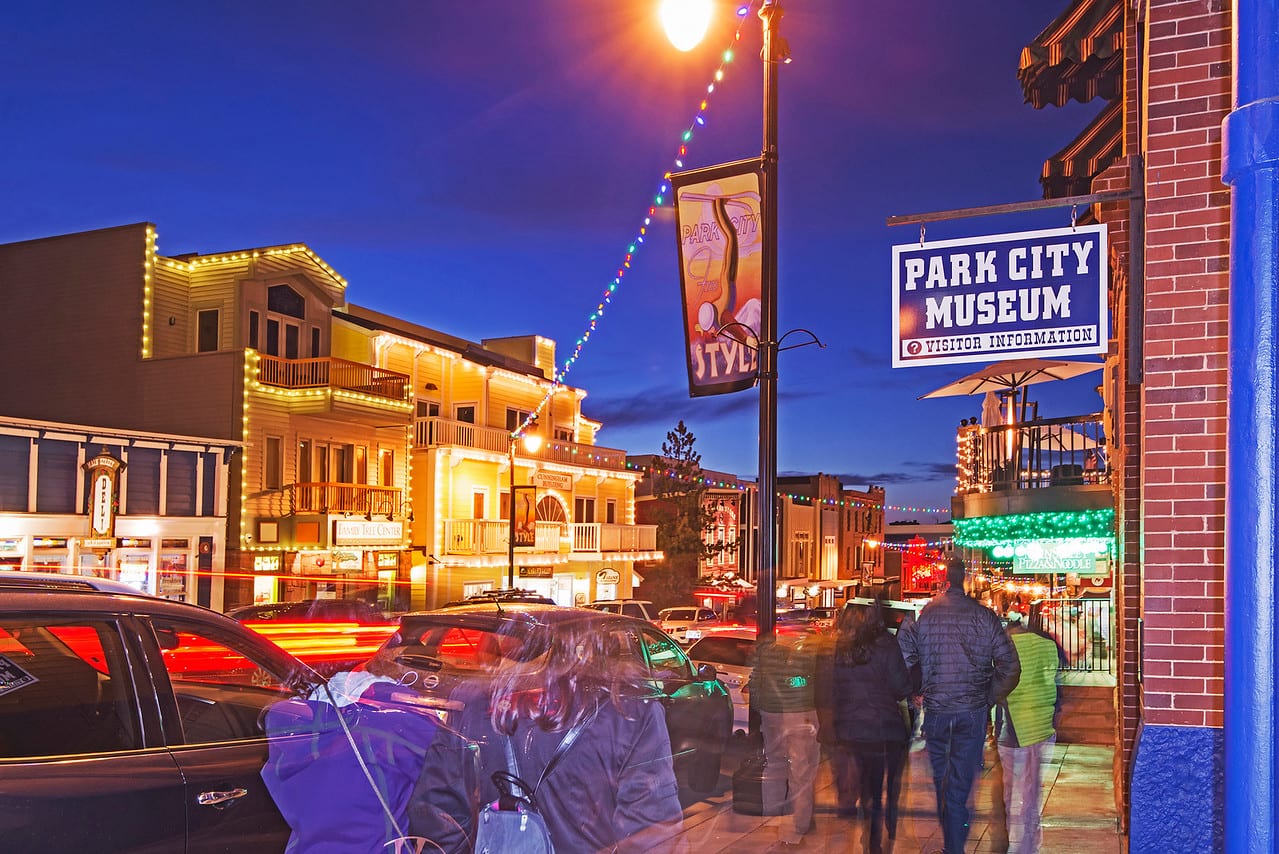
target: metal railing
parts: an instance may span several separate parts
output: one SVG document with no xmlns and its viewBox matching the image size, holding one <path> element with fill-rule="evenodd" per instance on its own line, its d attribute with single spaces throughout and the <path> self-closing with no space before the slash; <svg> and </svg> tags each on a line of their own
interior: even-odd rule
<svg viewBox="0 0 1279 854">
<path fill-rule="evenodd" d="M 1031 629 L 1044 632 L 1058 644 L 1063 661 L 1062 670 L 1081 672 L 1107 672 L 1111 670 L 1113 627 L 1111 602 L 1107 599 L 1080 598 L 1076 599 L 1046 599 L 1032 603 L 1028 624 Z"/>
<path fill-rule="evenodd" d="M 258 381 L 263 384 L 282 388 L 295 389 L 331 387 L 398 401 L 407 400 L 410 378 L 406 375 L 373 366 L 331 357 L 289 359 L 259 353 Z"/>
<path fill-rule="evenodd" d="M 596 523 L 566 523 L 538 521 L 536 525 L 535 542 L 532 551 L 545 554 L 560 553 L 562 543 L 571 553 L 609 553 L 631 551 L 656 551 L 656 525 L 623 525 Z M 506 553 L 508 545 L 509 520 L 462 519 L 445 521 L 445 553 L 473 555 Z"/>
<path fill-rule="evenodd" d="M 335 483 L 292 483 L 284 487 L 288 510 L 292 513 L 349 513 L 361 515 L 376 514 L 393 514 L 404 505 L 403 494 L 399 488 L 357 484 Z"/>
<path fill-rule="evenodd" d="M 438 417 L 428 417 L 415 420 L 415 448 L 453 445 L 480 449 L 505 454 L 510 451 L 510 434 L 506 429 L 484 426 Z M 517 447 L 517 457 L 563 463 L 577 466 L 619 470 L 626 470 L 626 451 L 557 439 L 545 443 L 534 454 L 521 447 Z"/>
<path fill-rule="evenodd" d="M 990 427 L 967 424 L 959 427 L 957 439 L 958 494 L 1063 486 L 1110 483 L 1111 473 L 1109 455 L 1100 414 L 1029 421 Z"/>
</svg>

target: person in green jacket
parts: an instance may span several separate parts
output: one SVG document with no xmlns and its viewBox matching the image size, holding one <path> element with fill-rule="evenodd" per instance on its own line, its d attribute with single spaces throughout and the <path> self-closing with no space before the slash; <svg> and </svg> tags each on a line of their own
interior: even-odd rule
<svg viewBox="0 0 1279 854">
<path fill-rule="evenodd" d="M 771 766 L 789 763 L 789 793 L 784 798 L 781 780 L 766 780 L 762 796 L 766 806 L 787 800 L 793 808 L 788 822 L 784 818 L 779 831 L 778 849 L 797 848 L 803 845 L 803 836 L 810 828 L 813 810 L 814 785 L 821 753 L 817 737 L 819 728 L 814 689 L 816 661 L 811 649 L 806 649 L 803 640 L 788 635 L 780 639 L 773 635 L 757 638 L 752 672 L 748 685 L 751 704 L 759 711 L 766 759 Z"/>
<path fill-rule="evenodd" d="M 1004 793 L 1010 854 L 1038 854 L 1042 843 L 1041 816 L 1042 809 L 1041 790 L 1042 769 L 1051 759 L 1056 737 L 1054 718 L 1058 694 L 1057 679 L 1060 662 L 1058 646 L 1051 639 L 1029 630 L 1022 621 L 1021 615 L 1014 611 L 1008 614 L 1008 632 L 1021 664 L 1021 677 L 1015 689 L 1008 695 L 1004 708 L 1004 722 L 998 738 L 998 750 L 1003 771 Z"/>
</svg>

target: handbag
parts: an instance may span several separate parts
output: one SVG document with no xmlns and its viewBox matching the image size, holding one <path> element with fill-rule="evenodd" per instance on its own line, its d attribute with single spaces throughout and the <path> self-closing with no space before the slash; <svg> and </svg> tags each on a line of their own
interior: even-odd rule
<svg viewBox="0 0 1279 854">
<path fill-rule="evenodd" d="M 549 831 L 537 805 L 536 792 L 577 738 L 598 712 L 598 708 L 590 715 L 584 716 L 566 732 L 535 784 L 531 786 L 522 778 L 510 735 L 504 736 L 507 770 L 494 771 L 491 779 L 500 793 L 497 801 L 484 805 L 479 814 L 475 845 L 475 854 L 553 854 L 554 848 Z"/>
</svg>

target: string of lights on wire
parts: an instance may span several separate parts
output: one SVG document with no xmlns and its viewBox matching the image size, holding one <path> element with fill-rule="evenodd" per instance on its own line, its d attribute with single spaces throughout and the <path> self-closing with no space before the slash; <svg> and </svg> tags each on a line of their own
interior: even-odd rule
<svg viewBox="0 0 1279 854">
<path fill-rule="evenodd" d="M 668 203 L 670 170 L 663 175 L 659 188 L 652 198 L 637 232 L 627 245 L 620 265 L 602 293 L 597 304 L 588 316 L 586 328 L 576 340 L 573 349 L 553 378 L 550 387 L 540 402 L 512 434 L 518 436 L 524 433 L 537 419 L 559 390 L 601 322 L 606 310 L 610 306 L 632 264 L 634 257 L 644 244 L 657 209 Z M 730 45 L 722 52 L 720 61 L 689 125 L 681 134 L 673 162 L 675 170 L 684 168 L 684 159 L 697 130 L 705 126 L 711 97 L 725 77 L 727 68 L 734 58 L 734 48 L 741 38 L 745 23 L 756 0 L 751 0 L 737 9 L 738 21 Z"/>
</svg>

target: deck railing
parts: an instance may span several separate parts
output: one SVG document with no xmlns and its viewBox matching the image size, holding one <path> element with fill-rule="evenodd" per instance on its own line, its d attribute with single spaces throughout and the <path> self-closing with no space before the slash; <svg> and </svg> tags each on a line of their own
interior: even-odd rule
<svg viewBox="0 0 1279 854">
<path fill-rule="evenodd" d="M 654 551 L 656 547 L 656 525 L 625 525 L 594 523 L 566 523 L 538 521 L 536 525 L 535 543 L 532 552 L 544 554 L 560 553 L 562 543 L 572 553 L 609 553 L 633 551 Z M 510 526 L 508 520 L 446 519 L 444 549 L 447 554 L 464 555 L 498 554 L 507 552 Z"/>
<path fill-rule="evenodd" d="M 406 375 L 373 366 L 331 357 L 289 359 L 259 353 L 258 380 L 261 384 L 290 389 L 319 388 L 330 387 L 400 401 L 407 400 L 407 390 L 410 378 Z"/>
<path fill-rule="evenodd" d="M 415 426 L 415 447 L 432 447 L 453 445 L 474 448 L 505 454 L 510 451 L 510 434 L 506 429 L 484 426 L 438 417 L 416 419 Z M 626 451 L 557 439 L 544 443 L 538 451 L 530 453 L 522 447 L 517 447 L 517 456 L 521 458 L 564 463 L 577 466 L 619 470 L 626 470 Z"/>
<path fill-rule="evenodd" d="M 1100 414 L 1046 419 L 989 427 L 967 424 L 959 427 L 957 439 L 958 494 L 966 494 L 1017 489 L 1109 483 L 1111 474 L 1108 450 Z"/>
<path fill-rule="evenodd" d="M 284 486 L 289 511 L 293 513 L 316 514 L 349 513 L 361 515 L 397 513 L 404 504 L 402 491 L 398 488 L 344 483 L 294 483 Z"/>
</svg>

